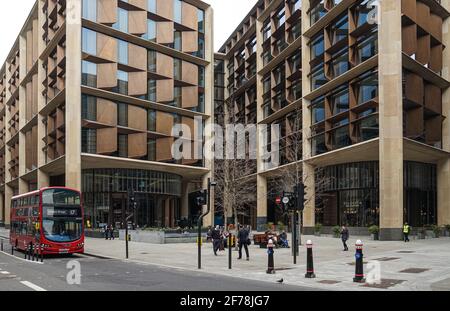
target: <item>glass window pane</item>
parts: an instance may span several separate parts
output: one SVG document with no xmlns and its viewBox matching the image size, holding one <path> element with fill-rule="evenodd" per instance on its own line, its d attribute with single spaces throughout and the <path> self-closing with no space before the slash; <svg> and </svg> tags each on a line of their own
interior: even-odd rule
<svg viewBox="0 0 450 311">
<path fill-rule="evenodd" d="M 84 28 L 82 30 L 82 52 L 95 56 L 97 53 L 97 35 L 94 31 Z"/>
<path fill-rule="evenodd" d="M 82 12 L 83 10 L 82 15 L 85 20 L 86 19 L 96 22 L 97 20 L 97 0 L 83 0 L 83 3 L 82 8 L 83 6 Z"/>
</svg>

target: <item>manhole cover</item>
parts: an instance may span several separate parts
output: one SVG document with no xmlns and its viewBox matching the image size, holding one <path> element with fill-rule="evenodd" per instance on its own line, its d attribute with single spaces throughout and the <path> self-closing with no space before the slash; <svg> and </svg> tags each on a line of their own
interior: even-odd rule
<svg viewBox="0 0 450 311">
<path fill-rule="evenodd" d="M 382 289 L 386 289 L 402 283 L 406 281 L 405 280 L 387 279 L 381 279 L 381 282 L 378 284 L 369 284 L 367 283 L 363 285 L 363 287 L 376 288 Z"/>
<path fill-rule="evenodd" d="M 341 283 L 340 281 L 330 280 L 320 280 L 322 281 L 318 281 L 318 283 L 325 284 L 329 284 L 331 285 Z"/>
<path fill-rule="evenodd" d="M 396 253 L 405 253 L 403 254 L 416 253 L 413 251 L 399 251 Z"/>
<path fill-rule="evenodd" d="M 380 261 L 391 261 L 400 259 L 401 258 L 393 257 L 384 257 L 376 259 L 373 260 Z"/>
<path fill-rule="evenodd" d="M 430 270 L 431 269 L 417 268 L 410 268 L 400 271 L 400 273 L 410 273 L 417 274 L 425 272 Z"/>
</svg>

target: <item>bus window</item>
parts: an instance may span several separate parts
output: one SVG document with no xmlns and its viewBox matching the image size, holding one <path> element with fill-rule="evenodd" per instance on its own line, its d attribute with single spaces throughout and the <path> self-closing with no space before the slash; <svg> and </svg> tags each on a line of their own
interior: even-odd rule
<svg viewBox="0 0 450 311">
<path fill-rule="evenodd" d="M 32 216 L 34 217 L 38 217 L 39 215 L 39 208 L 35 207 L 32 209 Z"/>
</svg>

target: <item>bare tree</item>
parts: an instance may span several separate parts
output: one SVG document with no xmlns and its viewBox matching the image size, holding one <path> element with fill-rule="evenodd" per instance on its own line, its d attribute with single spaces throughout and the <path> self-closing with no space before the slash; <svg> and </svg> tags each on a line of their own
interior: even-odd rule
<svg viewBox="0 0 450 311">
<path fill-rule="evenodd" d="M 215 188 L 215 210 L 223 213 L 225 228 L 228 224 L 228 215 L 234 216 L 234 224 L 237 225 L 239 217 L 244 217 L 249 216 L 250 207 L 255 205 L 256 201 L 256 166 L 256 160 L 250 158 L 248 152 L 248 140 L 246 135 L 230 138 L 225 135 L 224 141 L 215 141 L 217 151 L 220 143 L 223 150 L 233 150 L 235 157 L 231 158 L 223 157 L 223 159 L 215 159 L 214 172 L 217 185 Z M 224 102 L 220 117 L 216 117 L 216 122 L 224 128 L 228 124 L 241 124 L 245 123 L 245 112 L 242 114 L 236 106 L 233 95 L 230 100 Z M 246 159 L 241 159 L 237 158 L 238 152 L 242 147 L 247 150 Z"/>
</svg>

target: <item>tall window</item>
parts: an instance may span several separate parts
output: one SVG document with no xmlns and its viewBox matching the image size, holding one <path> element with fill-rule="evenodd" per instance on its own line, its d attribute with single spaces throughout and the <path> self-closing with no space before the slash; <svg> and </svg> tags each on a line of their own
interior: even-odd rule
<svg viewBox="0 0 450 311">
<path fill-rule="evenodd" d="M 128 93 L 128 72 L 126 72 L 118 70 L 117 73 L 117 88 L 115 91 L 118 93 L 127 95 Z"/>
<path fill-rule="evenodd" d="M 181 51 L 182 47 L 182 35 L 181 31 L 174 31 L 174 49 Z"/>
<path fill-rule="evenodd" d="M 83 94 L 82 97 L 82 118 L 87 120 L 96 121 L 97 121 L 97 102 L 96 97 L 91 96 Z"/>
<path fill-rule="evenodd" d="M 118 40 L 118 62 L 121 64 L 128 65 L 128 42 L 122 41 L 123 40 Z"/>
<path fill-rule="evenodd" d="M 334 94 L 331 97 L 331 109 L 332 115 L 335 115 L 348 110 L 349 108 L 349 98 L 348 87 L 346 86 L 340 90 L 336 91 L 338 92 Z"/>
<path fill-rule="evenodd" d="M 128 157 L 128 135 L 124 134 L 119 134 L 118 137 L 118 153 L 119 157 Z"/>
<path fill-rule="evenodd" d="M 198 10 L 198 30 L 199 32 L 204 33 L 205 31 L 205 12 L 203 10 L 199 9 Z"/>
<path fill-rule="evenodd" d="M 82 85 L 83 85 L 91 87 L 97 87 L 97 64 L 86 61 L 82 61 Z"/>
<path fill-rule="evenodd" d="M 364 75 L 359 83 L 358 101 L 358 105 L 365 103 L 371 100 L 376 98 L 378 95 L 378 83 L 377 74 L 375 73 L 371 73 Z"/>
<path fill-rule="evenodd" d="M 151 79 L 149 80 L 148 81 L 148 95 L 147 100 L 151 101 L 156 102 L 156 80 Z"/>
<path fill-rule="evenodd" d="M 147 0 L 148 6 L 148 11 L 152 13 L 156 13 L 156 0 Z"/>
<path fill-rule="evenodd" d="M 341 19 L 331 26 L 330 33 L 331 43 L 334 44 L 342 40 L 347 39 L 348 33 L 348 19 L 347 15 L 344 15 Z"/>
<path fill-rule="evenodd" d="M 283 26 L 286 20 L 285 13 L 285 8 L 283 7 L 282 9 L 277 12 L 274 18 L 275 24 L 277 29 L 282 26 Z"/>
<path fill-rule="evenodd" d="M 128 33 L 128 11 L 125 10 L 121 8 L 118 8 L 117 19 L 117 21 L 113 26 L 114 29 L 127 33 Z"/>
<path fill-rule="evenodd" d="M 148 112 L 148 122 L 147 126 L 149 131 L 156 131 L 156 111 L 154 110 L 149 109 Z"/>
<path fill-rule="evenodd" d="M 83 0 L 82 7 L 82 15 L 84 19 L 87 19 L 96 22 L 97 20 L 97 0 Z"/>
<path fill-rule="evenodd" d="M 82 152 L 85 153 L 95 154 L 97 149 L 96 147 L 97 143 L 97 136 L 96 129 L 94 129 L 82 128 Z"/>
<path fill-rule="evenodd" d="M 202 66 L 198 66 L 199 78 L 199 79 L 198 83 L 199 87 L 205 87 L 205 68 Z"/>
<path fill-rule="evenodd" d="M 176 107 L 181 108 L 182 104 L 182 88 L 177 86 L 173 88 L 174 94 L 174 99 L 173 106 Z"/>
<path fill-rule="evenodd" d="M 182 80 L 182 61 L 179 59 L 174 58 L 173 63 L 174 61 L 174 79 L 177 80 Z"/>
<path fill-rule="evenodd" d="M 119 126 L 128 127 L 128 105 L 123 103 L 118 103 L 117 106 L 117 116 L 118 124 Z"/>
<path fill-rule="evenodd" d="M 148 71 L 152 72 L 156 72 L 157 60 L 157 52 L 153 50 L 148 50 Z"/>
<path fill-rule="evenodd" d="M 321 122 L 325 120 L 324 98 L 325 97 L 320 97 L 312 101 L 311 106 L 312 119 L 311 120 L 312 125 Z"/>
<path fill-rule="evenodd" d="M 89 29 L 83 28 L 82 31 L 82 52 L 92 55 L 96 55 L 97 53 L 97 33 Z"/>
<path fill-rule="evenodd" d="M 264 41 L 268 39 L 268 37 L 269 39 L 272 33 L 271 32 L 271 25 L 270 20 L 268 21 L 266 21 L 263 27 L 263 39 Z"/>
<path fill-rule="evenodd" d="M 147 32 L 146 39 L 153 42 L 156 42 L 156 32 L 157 34 L 156 26 L 156 22 L 150 19 L 148 19 L 147 22 Z"/>
<path fill-rule="evenodd" d="M 180 0 L 173 0 L 174 2 L 174 21 L 180 24 L 182 23 L 182 1 Z"/>
<path fill-rule="evenodd" d="M 154 139 L 149 139 L 148 142 L 148 151 L 147 160 L 150 161 L 156 161 L 156 140 Z"/>
</svg>

